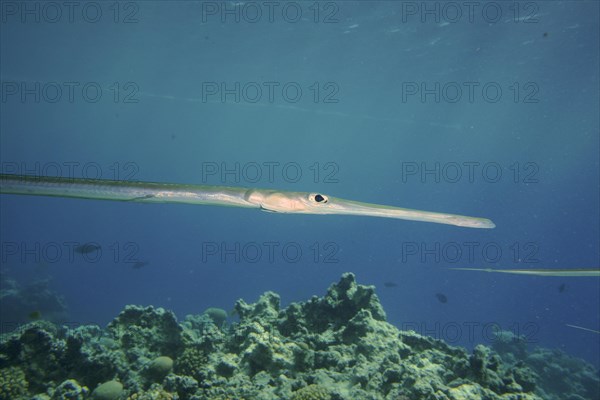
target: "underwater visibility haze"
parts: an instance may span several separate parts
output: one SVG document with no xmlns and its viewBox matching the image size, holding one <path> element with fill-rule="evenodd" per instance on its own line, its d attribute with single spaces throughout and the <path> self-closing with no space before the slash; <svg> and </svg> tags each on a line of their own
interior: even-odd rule
<svg viewBox="0 0 600 400">
<path fill-rule="evenodd" d="M 243 1 L 0 2 L 0 399 L 537 399 L 600 399 L 600 4 L 588 2 Z"/>
</svg>

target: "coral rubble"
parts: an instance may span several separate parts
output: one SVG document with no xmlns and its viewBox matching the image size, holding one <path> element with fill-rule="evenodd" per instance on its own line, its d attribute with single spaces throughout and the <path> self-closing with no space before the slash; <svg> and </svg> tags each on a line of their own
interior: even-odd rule
<svg viewBox="0 0 600 400">
<path fill-rule="evenodd" d="M 1 337 L 0 344 L 0 399 L 146 399 L 243 399 L 342 400 L 346 399 L 385 400 L 413 399 L 436 400 L 479 399 L 497 400 L 600 399 L 598 372 L 582 361 L 573 359 L 561 353 L 540 349 L 530 353 L 517 341 L 500 341 L 495 349 L 479 345 L 471 352 L 410 331 L 401 331 L 389 324 L 373 287 L 356 284 L 354 274 L 348 273 L 324 295 L 280 309 L 280 296 L 271 292 L 264 293 L 254 305 L 239 299 L 234 307 L 240 322 L 225 324 L 226 315 L 222 311 L 189 316 L 179 324 L 173 313 L 160 308 L 128 306 L 104 330 L 94 325 L 70 329 L 42 321 L 33 322 Z"/>
</svg>

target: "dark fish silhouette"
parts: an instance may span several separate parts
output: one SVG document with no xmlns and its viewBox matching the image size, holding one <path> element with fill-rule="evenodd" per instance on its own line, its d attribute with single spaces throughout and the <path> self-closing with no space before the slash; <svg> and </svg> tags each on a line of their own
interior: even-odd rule
<svg viewBox="0 0 600 400">
<path fill-rule="evenodd" d="M 397 287 L 398 285 L 394 282 L 388 281 L 387 280 L 384 284 L 385 287 L 389 288 L 393 287 Z"/>
<path fill-rule="evenodd" d="M 136 261 L 132 266 L 133 269 L 141 269 L 143 267 L 147 266 L 149 263 L 150 262 L 142 261 Z"/>
<path fill-rule="evenodd" d="M 435 295 L 439 302 L 443 303 L 447 303 L 448 300 L 446 296 L 442 293 L 436 293 Z"/>
<path fill-rule="evenodd" d="M 39 311 L 34 311 L 28 314 L 29 319 L 35 321 L 35 320 L 39 320 L 41 317 L 41 312 Z"/>
<path fill-rule="evenodd" d="M 101 249 L 101 246 L 93 243 L 86 243 L 82 245 L 80 245 L 75 247 L 75 252 L 82 254 L 88 254 L 97 251 Z"/>
<path fill-rule="evenodd" d="M 560 293 L 564 292 L 565 288 L 566 288 L 566 284 L 564 283 L 562 283 L 558 288 L 558 289 Z"/>
</svg>

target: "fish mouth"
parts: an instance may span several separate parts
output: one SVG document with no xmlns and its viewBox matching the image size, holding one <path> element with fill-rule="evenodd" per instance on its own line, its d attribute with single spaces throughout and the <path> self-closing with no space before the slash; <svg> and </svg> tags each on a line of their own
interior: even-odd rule
<svg viewBox="0 0 600 400">
<path fill-rule="evenodd" d="M 330 198 L 329 204 L 315 213 L 326 214 L 355 215 L 408 220 L 424 222 L 430 222 L 471 228 L 488 229 L 495 228 L 495 224 L 487 218 L 473 217 L 461 215 L 434 212 L 403 208 L 391 206 L 366 203 L 336 198 Z"/>
<path fill-rule="evenodd" d="M 361 202 L 332 197 L 318 193 L 290 192 L 262 191 L 250 190 L 246 195 L 246 200 L 264 211 L 276 213 L 331 215 L 343 215 L 366 216 L 428 222 L 472 228 L 491 229 L 496 226 L 490 219 L 418 210 Z"/>
</svg>

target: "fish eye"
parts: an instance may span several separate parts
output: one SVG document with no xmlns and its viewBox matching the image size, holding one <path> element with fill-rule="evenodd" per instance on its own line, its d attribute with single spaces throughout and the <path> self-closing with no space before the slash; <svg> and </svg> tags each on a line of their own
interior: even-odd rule
<svg viewBox="0 0 600 400">
<path fill-rule="evenodd" d="M 328 201 L 328 200 L 327 196 L 323 195 L 316 193 L 318 194 L 312 194 L 309 196 L 310 200 L 315 202 L 318 203 L 327 203 Z"/>
</svg>

